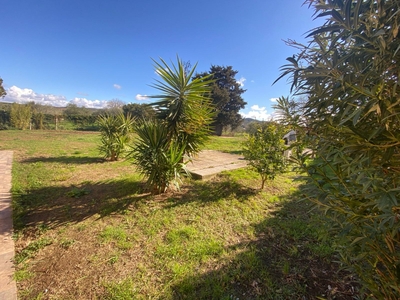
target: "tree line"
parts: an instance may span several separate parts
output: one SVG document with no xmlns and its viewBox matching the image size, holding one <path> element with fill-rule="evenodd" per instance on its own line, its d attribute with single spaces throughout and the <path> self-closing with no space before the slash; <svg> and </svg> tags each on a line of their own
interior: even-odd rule
<svg viewBox="0 0 400 300">
<path fill-rule="evenodd" d="M 69 104 L 66 108 L 55 107 L 47 105 L 43 105 L 33 102 L 29 102 L 24 104 L 14 103 L 0 103 L 0 129 L 15 129 L 24 130 L 28 129 L 33 130 L 53 130 L 51 129 L 60 130 L 64 129 L 73 130 L 96 130 L 96 120 L 98 115 L 102 113 L 101 111 L 92 111 L 82 107 L 79 107 L 74 104 Z"/>
<path fill-rule="evenodd" d="M 22 104 L 15 103 L 11 104 L 4 103 L 0 104 L 0 129 L 14 128 L 23 130 L 26 129 L 63 129 L 98 130 L 97 118 L 101 115 L 115 115 L 122 113 L 126 116 L 130 115 L 133 119 L 142 119 L 149 120 L 155 117 L 157 113 L 157 109 L 152 103 L 146 104 L 132 103 L 126 104 L 118 99 L 113 99 L 107 102 L 107 107 L 103 109 L 91 109 L 83 107 L 79 107 L 75 104 L 69 104 L 64 108 L 53 107 L 48 105 L 43 105 L 33 102 Z M 230 66 L 214 66 L 213 64 L 208 72 L 204 72 L 195 74 L 191 74 L 193 80 L 204 80 L 207 78 L 212 79 L 206 84 L 211 85 L 207 95 L 212 101 L 214 114 L 213 121 L 211 125 L 215 134 L 221 135 L 224 129 L 229 128 L 233 130 L 239 127 L 242 121 L 239 111 L 245 107 L 246 103 L 241 96 L 245 92 L 235 78 L 237 72 Z M 2 85 L 2 80 L 0 77 L 0 98 L 7 94 Z M 186 72 L 190 67 L 190 63 L 184 63 Z"/>
</svg>

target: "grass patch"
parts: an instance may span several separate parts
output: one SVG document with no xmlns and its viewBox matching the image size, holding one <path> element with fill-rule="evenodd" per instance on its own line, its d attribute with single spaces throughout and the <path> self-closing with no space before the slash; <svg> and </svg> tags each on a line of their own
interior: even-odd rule
<svg viewBox="0 0 400 300">
<path fill-rule="evenodd" d="M 19 264 L 32 257 L 40 250 L 52 244 L 53 241 L 50 238 L 44 237 L 33 241 L 26 247 L 21 251 L 16 254 L 14 260 L 17 264 Z"/>
<path fill-rule="evenodd" d="M 129 238 L 127 233 L 124 229 L 120 227 L 108 226 L 99 234 L 99 236 L 103 242 L 111 242 L 115 243 L 118 248 L 118 249 L 125 250 L 129 249 L 132 247 L 132 243 L 130 238 Z"/>
<path fill-rule="evenodd" d="M 208 144 L 207 147 L 208 150 L 216 150 L 228 153 L 237 154 L 241 154 L 242 150 L 241 143 L 245 140 L 245 136 L 229 137 L 225 137 L 211 136 Z"/>
<path fill-rule="evenodd" d="M 164 260 L 172 259 L 182 261 L 202 261 L 211 256 L 217 256 L 223 252 L 223 244 L 215 239 L 209 238 L 197 231 L 194 227 L 188 226 L 184 226 L 177 229 L 173 229 L 166 234 L 165 242 L 159 245 L 156 249 L 156 254 L 160 256 Z"/>
<path fill-rule="evenodd" d="M 25 280 L 26 280 L 30 279 L 34 277 L 34 273 L 33 273 L 25 268 L 23 267 L 22 267 L 15 271 L 14 275 L 14 279 L 18 282 Z"/>
<path fill-rule="evenodd" d="M 325 298 L 352 299 L 358 289 L 347 273 L 339 270 L 329 234 L 321 225 L 323 219 L 318 211 L 311 211 L 308 202 L 299 201 L 301 182 L 293 181 L 295 174 L 285 174 L 266 184 L 264 191 L 259 191 L 260 181 L 258 174 L 248 169 L 242 169 L 226 172 L 209 181 L 185 180 L 181 192 L 155 196 L 143 193 L 143 181 L 129 161 L 104 162 L 98 153 L 99 133 L 0 131 L 1 149 L 15 150 L 13 169 L 13 199 L 18 287 L 19 299 L 49 298 L 54 299 L 278 299 Z M 240 151 L 241 137 L 220 138 L 212 137 L 207 149 L 236 153 Z"/>
<path fill-rule="evenodd" d="M 114 282 L 105 284 L 106 292 L 104 296 L 104 299 L 111 300 L 120 300 L 131 299 L 135 299 L 136 294 L 135 290 L 134 285 L 131 279 L 128 278 L 120 282 Z"/>
<path fill-rule="evenodd" d="M 67 249 L 73 245 L 76 241 L 73 239 L 64 238 L 59 242 L 61 243 L 59 243 L 62 248 Z"/>
</svg>

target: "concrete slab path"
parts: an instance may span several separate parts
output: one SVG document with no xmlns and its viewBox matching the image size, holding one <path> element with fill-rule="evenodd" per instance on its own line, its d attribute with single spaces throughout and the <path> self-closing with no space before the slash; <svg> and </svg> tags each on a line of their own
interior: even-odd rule
<svg viewBox="0 0 400 300">
<path fill-rule="evenodd" d="M 190 162 L 187 165 L 187 167 L 194 179 L 208 179 L 223 171 L 233 170 L 236 169 L 246 167 L 247 163 L 243 156 L 212 150 L 203 150 Z"/>
<path fill-rule="evenodd" d="M 17 300 L 17 292 L 16 283 L 13 278 L 14 272 L 14 266 L 13 262 L 14 254 L 14 242 L 12 238 L 13 226 L 11 199 L 11 175 L 13 152 L 11 151 L 0 151 L 0 300 Z"/>
</svg>

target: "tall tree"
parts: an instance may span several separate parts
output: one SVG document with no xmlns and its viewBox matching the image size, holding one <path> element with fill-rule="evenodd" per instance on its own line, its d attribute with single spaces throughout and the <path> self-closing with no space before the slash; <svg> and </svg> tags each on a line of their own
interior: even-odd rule
<svg viewBox="0 0 400 300">
<path fill-rule="evenodd" d="M 222 133 L 223 129 L 230 125 L 232 129 L 236 128 L 242 123 L 242 118 L 239 111 L 245 107 L 246 103 L 241 96 L 246 90 L 242 89 L 240 85 L 235 77 L 238 72 L 239 71 L 233 70 L 232 66 L 216 66 L 212 65 L 209 72 L 204 72 L 195 76 L 195 78 L 200 78 L 212 75 L 209 77 L 215 81 L 212 85 L 210 97 L 211 97 L 216 110 L 217 115 L 213 125 L 215 129 L 215 133 L 220 136 Z"/>
<path fill-rule="evenodd" d="M 3 86 L 3 80 L 4 79 L 0 78 L 0 98 L 4 97 L 6 94 L 6 92 Z"/>
<path fill-rule="evenodd" d="M 288 63 L 283 66 L 280 78 L 289 75 L 292 82 L 292 90 L 298 95 L 308 95 L 308 99 L 304 105 L 304 114 L 311 128 L 309 134 L 316 150 L 316 158 L 312 164 L 305 165 L 309 182 L 307 188 L 311 200 L 322 207 L 333 222 L 332 229 L 341 236 L 339 250 L 342 261 L 360 277 L 366 291 L 365 298 L 378 299 L 400 299 L 400 202 L 400 87 L 399 83 L 400 65 L 400 2 L 396 0 L 307 0 L 308 4 L 314 7 L 316 18 L 327 18 L 323 25 L 309 32 L 310 42 L 304 45 L 291 41 L 287 43 L 301 51 L 288 59 Z M 283 112 L 288 103 L 281 102 Z"/>
<path fill-rule="evenodd" d="M 121 100 L 117 98 L 115 98 L 108 101 L 107 102 L 107 114 L 116 115 L 120 114 L 122 111 L 123 105 L 124 107 L 124 102 Z"/>
<path fill-rule="evenodd" d="M 34 101 L 26 103 L 31 107 L 32 117 L 32 124 L 34 127 L 34 129 L 44 129 L 44 122 L 45 114 L 44 116 L 45 107 L 40 104 L 34 102 Z"/>
</svg>

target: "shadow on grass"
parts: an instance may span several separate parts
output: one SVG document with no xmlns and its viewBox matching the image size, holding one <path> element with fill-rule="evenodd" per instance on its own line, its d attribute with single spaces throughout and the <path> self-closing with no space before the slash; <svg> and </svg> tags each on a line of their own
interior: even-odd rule
<svg viewBox="0 0 400 300">
<path fill-rule="evenodd" d="M 232 198 L 238 199 L 240 201 L 244 201 L 253 196 L 257 194 L 260 190 L 248 187 L 226 176 L 221 175 L 216 177 L 213 181 L 194 181 L 192 186 L 188 190 L 184 191 L 180 198 L 175 200 L 169 207 L 172 207 L 188 203 L 195 202 L 205 203 L 214 202 L 221 200 Z"/>
<path fill-rule="evenodd" d="M 54 228 L 67 223 L 78 223 L 94 215 L 98 214 L 100 218 L 112 214 L 121 214 L 133 204 L 149 196 L 142 193 L 143 187 L 141 182 L 125 179 L 127 180 L 112 180 L 103 182 L 93 183 L 89 182 L 78 186 L 69 186 L 65 187 L 53 186 L 33 189 L 26 193 L 13 195 L 14 225 L 16 230 L 29 227 L 45 226 L 49 228 Z"/>
<path fill-rule="evenodd" d="M 337 260 L 334 254 L 330 239 L 324 241 L 319 238 L 326 233 L 321 229 L 319 215 L 310 212 L 310 206 L 305 202 L 299 202 L 296 198 L 285 195 L 286 200 L 278 201 L 273 214 L 259 223 L 250 225 L 254 228 L 256 238 L 249 242 L 243 242 L 230 247 L 237 254 L 219 263 L 219 267 L 198 275 L 198 273 L 184 278 L 172 286 L 172 299 L 296 299 L 315 299 L 319 297 L 326 299 L 354 299 L 357 290 L 357 286 L 346 272 L 340 270 L 338 264 L 332 262 Z"/>
<path fill-rule="evenodd" d="M 86 157 L 78 156 L 67 156 L 47 157 L 43 157 L 39 156 L 41 157 L 34 157 L 27 159 L 21 161 L 21 163 L 38 163 L 36 162 L 53 163 L 74 164 L 87 164 L 102 163 L 106 162 L 106 160 L 102 158 L 98 157 L 92 157 L 84 156 Z"/>
</svg>

